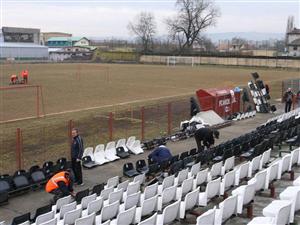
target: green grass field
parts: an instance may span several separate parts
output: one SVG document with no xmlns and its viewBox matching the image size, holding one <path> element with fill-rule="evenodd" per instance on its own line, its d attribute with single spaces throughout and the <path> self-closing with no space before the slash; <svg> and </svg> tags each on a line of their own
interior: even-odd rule
<svg viewBox="0 0 300 225">
<path fill-rule="evenodd" d="M 87 64 L 9 64 L 1 66 L 0 81 L 2 86 L 8 86 L 10 74 L 17 73 L 26 68 L 29 70 L 29 84 L 42 86 L 42 102 L 39 108 L 48 116 L 35 119 L 30 119 L 0 124 L 1 135 L 0 140 L 0 154 L 2 155 L 0 163 L 0 170 L 9 171 L 15 169 L 15 163 L 9 163 L 15 160 L 15 136 L 16 128 L 20 127 L 23 133 L 24 165 L 27 168 L 35 162 L 40 163 L 46 160 L 53 160 L 68 154 L 68 129 L 67 124 L 70 119 L 74 120 L 75 126 L 79 127 L 85 139 L 86 146 L 94 146 L 100 143 L 105 143 L 108 139 L 108 129 L 107 118 L 110 111 L 115 112 L 114 131 L 114 138 L 125 137 L 132 135 L 139 135 L 141 126 L 139 106 L 146 105 L 146 138 L 154 137 L 166 131 L 166 102 L 181 99 L 181 104 L 174 105 L 173 122 L 173 127 L 178 126 L 179 121 L 187 119 L 189 112 L 188 97 L 193 95 L 197 89 L 215 87 L 226 87 L 245 86 L 251 78 L 250 72 L 257 71 L 265 82 L 269 84 L 272 98 L 279 98 L 281 94 L 281 81 L 290 78 L 299 78 L 299 72 L 295 71 L 253 68 L 228 67 L 214 66 L 182 66 L 170 67 L 159 65 Z M 34 89 L 0 91 L 1 106 L 0 115 L 0 121 L 13 120 L 36 115 L 36 94 Z"/>
<path fill-rule="evenodd" d="M 15 73 L 19 73 L 23 68 L 28 68 L 30 73 L 29 80 L 31 84 L 42 86 L 43 102 L 41 108 L 45 114 L 49 114 L 115 104 L 139 100 L 144 101 L 151 98 L 157 98 L 167 96 L 173 96 L 191 93 L 200 88 L 219 87 L 227 86 L 232 87 L 240 85 L 245 86 L 250 77 L 250 73 L 254 71 L 252 68 L 228 68 L 213 66 L 199 66 L 195 67 L 183 66 L 170 67 L 164 66 L 141 65 L 95 64 L 34 64 L 30 65 L 22 64 L 2 65 L 0 78 L 1 86 L 6 86 L 9 82 L 9 75 Z M 3 106 L 0 115 L 1 120 L 6 120 L 17 119 L 23 117 L 34 116 L 36 112 L 35 105 L 35 90 L 30 90 L 25 89 L 21 90 L 1 91 L 1 97 Z M 273 84 L 271 90 L 277 95 L 278 86 L 281 80 L 291 78 L 299 77 L 299 73 L 294 71 L 274 70 L 258 70 L 265 82 Z"/>
</svg>

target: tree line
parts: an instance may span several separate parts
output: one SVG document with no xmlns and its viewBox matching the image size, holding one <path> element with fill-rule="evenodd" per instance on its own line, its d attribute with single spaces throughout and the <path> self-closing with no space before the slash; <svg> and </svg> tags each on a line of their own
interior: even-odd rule
<svg viewBox="0 0 300 225">
<path fill-rule="evenodd" d="M 175 2 L 177 11 L 175 16 L 171 18 L 166 18 L 164 22 L 167 26 L 168 32 L 168 39 L 163 43 L 178 53 L 186 53 L 191 52 L 195 44 L 209 46 L 213 46 L 209 39 L 205 38 L 203 34 L 205 29 L 216 24 L 216 19 L 220 16 L 220 12 L 212 0 L 178 0 Z M 154 15 L 150 12 L 141 12 L 136 16 L 135 20 L 128 24 L 128 29 L 131 34 L 135 35 L 137 40 L 141 47 L 140 51 L 143 53 L 151 53 L 153 49 L 155 37 L 157 33 L 157 27 Z"/>
</svg>

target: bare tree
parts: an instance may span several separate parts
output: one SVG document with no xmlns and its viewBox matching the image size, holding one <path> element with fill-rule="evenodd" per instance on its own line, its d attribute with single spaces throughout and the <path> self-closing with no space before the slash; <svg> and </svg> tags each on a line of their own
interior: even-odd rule
<svg viewBox="0 0 300 225">
<path fill-rule="evenodd" d="M 153 14 L 148 12 L 141 12 L 141 13 L 137 15 L 134 21 L 129 23 L 127 28 L 132 34 L 136 35 L 138 40 L 142 45 L 142 52 L 146 53 L 150 50 L 152 45 L 154 36 L 156 33 L 156 26 L 155 19 Z"/>
<path fill-rule="evenodd" d="M 190 50 L 195 42 L 200 42 L 202 33 L 206 28 L 215 24 L 216 20 L 220 13 L 218 9 L 211 0 L 177 0 L 176 5 L 178 9 L 178 12 L 175 18 L 170 18 L 165 21 L 169 29 L 169 33 L 172 39 L 177 41 L 181 52 Z"/>
</svg>

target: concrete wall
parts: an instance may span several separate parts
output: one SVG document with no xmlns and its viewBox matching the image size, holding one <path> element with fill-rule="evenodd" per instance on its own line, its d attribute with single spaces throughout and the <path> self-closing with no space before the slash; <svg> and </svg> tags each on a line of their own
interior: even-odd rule
<svg viewBox="0 0 300 225">
<path fill-rule="evenodd" d="M 194 57 L 194 65 L 201 64 L 225 65 L 240 66 L 252 66 L 259 67 L 282 68 L 293 68 L 300 69 L 300 60 L 296 59 L 279 59 L 269 58 L 265 59 L 257 58 L 246 58 L 224 57 Z M 161 64 L 166 64 L 167 66 L 167 57 L 169 56 L 149 56 L 144 55 L 140 57 L 140 63 Z"/>
<path fill-rule="evenodd" d="M 0 58 L 11 58 L 20 59 L 33 58 L 37 59 L 39 58 L 46 59 L 44 58 L 48 59 L 49 55 L 48 52 L 48 48 L 43 46 L 37 47 L 12 47 L 0 46 L 1 54 L 0 53 Z"/>
</svg>

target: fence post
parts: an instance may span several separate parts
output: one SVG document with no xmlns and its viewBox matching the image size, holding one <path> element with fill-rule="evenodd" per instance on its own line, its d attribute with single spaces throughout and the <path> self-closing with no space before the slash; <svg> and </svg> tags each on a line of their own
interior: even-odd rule
<svg viewBox="0 0 300 225">
<path fill-rule="evenodd" d="M 73 120 L 69 120 L 68 125 L 68 134 L 69 144 L 71 148 L 72 142 L 72 134 L 73 124 Z"/>
<path fill-rule="evenodd" d="M 144 107 L 141 107 L 141 140 L 144 140 L 145 136 L 145 117 L 144 113 L 145 113 Z"/>
<path fill-rule="evenodd" d="M 172 103 L 168 103 L 168 107 L 167 105 L 168 109 L 168 114 L 167 112 L 168 118 L 168 135 L 171 135 L 172 127 Z"/>
<path fill-rule="evenodd" d="M 72 141 L 72 135 L 73 121 L 71 120 L 69 120 L 68 125 L 68 133 L 69 143 L 71 147 Z"/>
<path fill-rule="evenodd" d="M 36 86 L 37 101 L 36 105 L 37 103 L 36 108 L 37 106 L 37 118 L 41 117 L 40 116 L 40 112 L 39 105 L 40 107 L 39 98 L 39 86 Z"/>
<path fill-rule="evenodd" d="M 19 128 L 17 128 L 16 135 L 16 165 L 18 170 L 22 169 L 22 152 L 23 148 L 22 143 L 22 136 L 21 129 Z"/>
<path fill-rule="evenodd" d="M 112 141 L 113 139 L 113 112 L 110 112 L 109 115 L 109 119 L 108 123 L 109 129 L 109 140 Z"/>
</svg>

